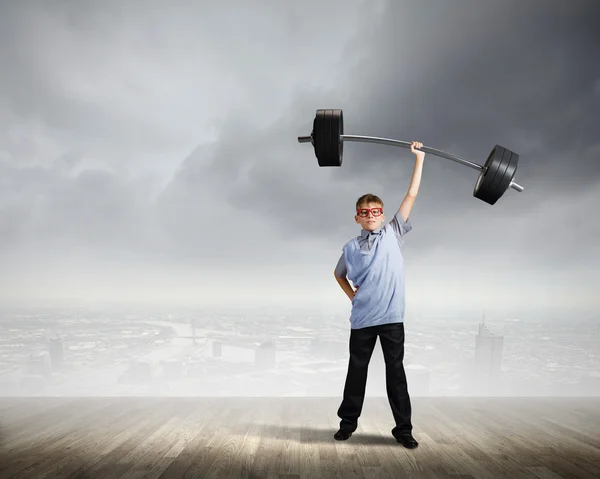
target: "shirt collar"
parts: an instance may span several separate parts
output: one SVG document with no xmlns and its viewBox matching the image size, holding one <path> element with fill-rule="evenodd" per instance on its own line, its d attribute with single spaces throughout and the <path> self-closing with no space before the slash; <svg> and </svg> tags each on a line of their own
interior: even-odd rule
<svg viewBox="0 0 600 479">
<path fill-rule="evenodd" d="M 370 235 L 379 235 L 381 232 L 381 228 L 378 228 L 372 231 L 368 231 L 363 229 L 361 231 L 361 237 L 367 237 Z"/>
</svg>

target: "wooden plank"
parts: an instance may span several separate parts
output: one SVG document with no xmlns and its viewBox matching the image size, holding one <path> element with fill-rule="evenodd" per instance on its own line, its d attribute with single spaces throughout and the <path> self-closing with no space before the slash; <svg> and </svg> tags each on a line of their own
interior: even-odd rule
<svg viewBox="0 0 600 479">
<path fill-rule="evenodd" d="M 20 403 L 18 398 L 0 398 L 0 408 L 8 425 L 0 430 L 0 477 L 129 478 L 152 478 L 239 477 L 248 479 L 262 477 L 287 478 L 305 477 L 379 479 L 413 477 L 491 478 L 502 477 L 545 478 L 600 477 L 600 415 L 597 401 L 585 399 L 413 398 L 413 433 L 421 445 L 414 450 L 405 449 L 392 438 L 393 418 L 386 398 L 367 398 L 357 432 L 346 442 L 332 439 L 339 423 L 336 414 L 340 398 L 30 398 Z"/>
</svg>

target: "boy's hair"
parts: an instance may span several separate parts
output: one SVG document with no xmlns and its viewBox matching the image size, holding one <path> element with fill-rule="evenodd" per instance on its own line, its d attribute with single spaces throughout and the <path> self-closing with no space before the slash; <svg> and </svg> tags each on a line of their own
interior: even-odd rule
<svg viewBox="0 0 600 479">
<path fill-rule="evenodd" d="M 362 196 L 357 200 L 356 206 L 356 210 L 358 210 L 362 205 L 370 203 L 380 204 L 383 209 L 384 205 L 382 200 L 377 196 L 369 193 Z"/>
</svg>

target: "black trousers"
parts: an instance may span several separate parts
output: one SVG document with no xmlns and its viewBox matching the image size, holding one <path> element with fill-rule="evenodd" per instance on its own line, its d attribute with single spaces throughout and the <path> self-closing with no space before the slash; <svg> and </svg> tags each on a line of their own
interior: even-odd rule
<svg viewBox="0 0 600 479">
<path fill-rule="evenodd" d="M 388 398 L 396 425 L 391 432 L 396 438 L 399 434 L 412 432 L 411 413 L 411 404 L 407 386 L 406 376 L 403 364 L 405 335 L 403 323 L 393 323 L 384 325 L 351 330 L 349 345 L 350 357 L 342 402 L 337 413 L 341 419 L 340 428 L 353 432 L 356 430 L 363 406 L 367 380 L 368 367 L 378 336 L 379 336 L 384 358 L 386 370 L 386 386 Z"/>
</svg>

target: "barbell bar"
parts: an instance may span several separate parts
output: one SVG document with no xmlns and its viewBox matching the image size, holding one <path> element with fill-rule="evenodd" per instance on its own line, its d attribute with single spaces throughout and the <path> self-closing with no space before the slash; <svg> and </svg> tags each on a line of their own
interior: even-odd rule
<svg viewBox="0 0 600 479">
<path fill-rule="evenodd" d="M 411 149 L 411 142 L 370 136 L 350 135 L 344 135 L 343 111 L 339 109 L 318 109 L 313 124 L 313 129 L 310 136 L 298 136 L 298 143 L 312 143 L 320 167 L 341 167 L 343 159 L 343 146 L 345 142 L 356 142 L 375 143 Z M 495 145 L 483 166 L 446 152 L 425 146 L 418 149 L 421 151 L 448 159 L 477 170 L 480 174 L 474 187 L 473 196 L 491 205 L 495 204 L 510 187 L 521 193 L 525 189 L 513 181 L 518 165 L 519 155 L 499 145 Z"/>
</svg>

